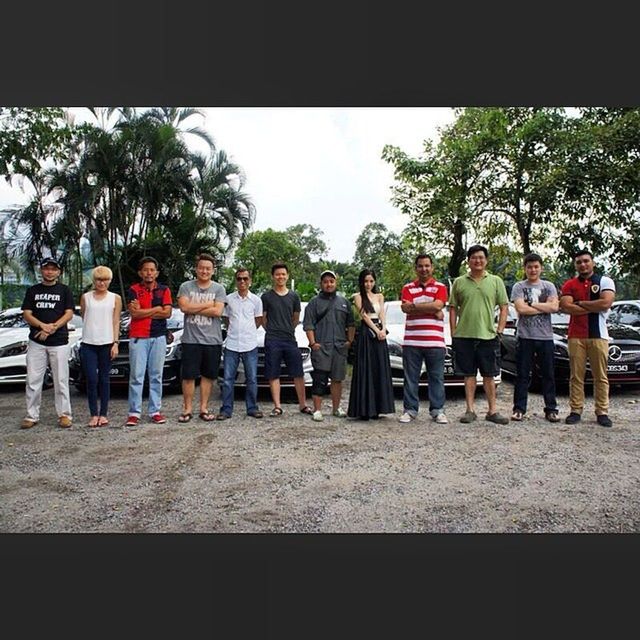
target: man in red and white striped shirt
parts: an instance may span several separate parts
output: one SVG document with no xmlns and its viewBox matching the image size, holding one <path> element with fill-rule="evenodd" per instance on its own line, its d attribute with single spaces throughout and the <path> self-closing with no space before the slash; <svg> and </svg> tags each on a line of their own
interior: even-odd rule
<svg viewBox="0 0 640 640">
<path fill-rule="evenodd" d="M 432 418 L 439 424 L 446 424 L 448 421 L 444 412 L 445 395 L 444 380 L 444 364 L 446 352 L 443 309 L 447 301 L 447 291 L 445 285 L 433 279 L 433 259 L 427 254 L 419 254 L 413 262 L 418 279 L 405 285 L 401 293 L 402 311 L 407 314 L 403 346 L 404 392 L 404 413 L 399 417 L 400 422 L 407 423 L 416 418 L 419 406 L 418 392 L 421 369 L 424 360 L 428 377 L 429 411 Z"/>
</svg>

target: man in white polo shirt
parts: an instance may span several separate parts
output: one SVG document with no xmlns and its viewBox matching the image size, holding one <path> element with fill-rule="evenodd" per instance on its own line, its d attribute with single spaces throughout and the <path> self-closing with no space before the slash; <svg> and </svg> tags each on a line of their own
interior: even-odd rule
<svg viewBox="0 0 640 640">
<path fill-rule="evenodd" d="M 240 267 L 235 273 L 236 291 L 227 296 L 224 314 L 228 320 L 228 328 L 224 352 L 224 379 L 222 389 L 222 404 L 217 419 L 224 420 L 232 417 L 235 380 L 240 359 L 243 363 L 246 382 L 246 393 L 245 398 L 247 415 L 256 418 L 262 418 L 263 414 L 257 404 L 257 365 L 258 361 L 257 328 L 262 324 L 263 308 L 261 299 L 250 291 L 251 281 L 250 271 Z"/>
<path fill-rule="evenodd" d="M 447 291 L 445 285 L 433 279 L 433 265 L 431 255 L 419 253 L 414 262 L 417 279 L 403 287 L 401 295 L 401 309 L 406 315 L 403 345 L 404 394 L 403 398 L 404 412 L 399 418 L 400 422 L 407 423 L 416 418 L 419 406 L 418 389 L 422 363 L 425 362 L 428 379 L 429 411 L 433 420 L 440 424 L 447 424 L 448 420 L 444 412 L 445 397 L 444 378 L 444 364 L 446 351 L 443 308 L 447 301 Z"/>
</svg>

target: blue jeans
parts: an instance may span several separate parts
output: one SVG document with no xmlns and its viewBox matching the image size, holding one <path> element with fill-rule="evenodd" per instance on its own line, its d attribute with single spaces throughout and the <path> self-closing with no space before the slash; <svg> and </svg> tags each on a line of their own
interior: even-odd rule
<svg viewBox="0 0 640 640">
<path fill-rule="evenodd" d="M 142 410 L 142 397 L 145 372 L 148 372 L 149 386 L 149 400 L 148 407 L 150 416 L 160 412 L 161 407 L 163 370 L 166 352 L 166 336 L 150 338 L 131 338 L 129 342 L 129 352 L 130 368 L 128 397 L 129 401 L 129 415 L 140 417 Z"/>
<path fill-rule="evenodd" d="M 444 377 L 444 364 L 446 352 L 444 348 L 404 346 L 403 351 L 404 387 L 403 395 L 404 411 L 415 417 L 418 413 L 419 403 L 419 380 L 423 360 L 425 362 L 428 379 L 429 412 L 433 418 L 444 411 L 445 398 Z"/>
<path fill-rule="evenodd" d="M 85 376 L 88 403 L 91 416 L 107 416 L 110 395 L 109 374 L 111 360 L 110 355 L 112 344 L 96 345 L 82 343 L 80 347 L 80 357 Z M 98 394 L 100 398 L 100 409 L 98 413 Z"/>
<path fill-rule="evenodd" d="M 245 399 L 247 414 L 252 414 L 259 410 L 257 403 L 257 379 L 258 348 L 245 352 L 237 352 L 224 348 L 224 379 L 222 387 L 222 404 L 220 412 L 230 416 L 232 415 L 234 396 L 234 385 L 237 371 L 240 360 L 242 360 L 244 368 L 246 384 Z"/>
<path fill-rule="evenodd" d="M 516 344 L 516 377 L 514 391 L 513 411 L 519 410 L 525 413 L 527 408 L 528 391 L 534 356 L 537 357 L 545 406 L 545 414 L 558 411 L 555 389 L 554 368 L 554 340 L 539 340 L 518 338 Z"/>
</svg>

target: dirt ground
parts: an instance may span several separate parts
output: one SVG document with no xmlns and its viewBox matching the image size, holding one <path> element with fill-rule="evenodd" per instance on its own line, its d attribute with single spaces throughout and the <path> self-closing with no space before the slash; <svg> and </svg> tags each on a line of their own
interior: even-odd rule
<svg viewBox="0 0 640 640">
<path fill-rule="evenodd" d="M 87 429 L 88 413 L 85 396 L 73 390 L 74 426 L 66 431 L 55 426 L 52 390 L 44 392 L 42 422 L 29 431 L 17 428 L 24 413 L 24 388 L 0 388 L 0 532 L 637 532 L 640 528 L 640 388 L 612 389 L 611 412 L 614 428 L 606 429 L 596 425 L 590 394 L 580 425 L 550 424 L 542 418 L 542 397 L 530 393 L 529 417 L 522 423 L 497 426 L 482 420 L 487 402 L 480 392 L 477 407 L 480 419 L 469 426 L 457 421 L 465 410 L 462 390 L 447 390 L 448 425 L 437 425 L 429 419 L 425 389 L 418 420 L 404 426 L 392 416 L 365 423 L 327 416 L 322 424 L 298 413 L 297 403 L 284 404 L 284 416 L 257 420 L 245 416 L 241 392 L 237 396 L 233 419 L 206 424 L 196 418 L 186 426 L 176 423 L 181 405 L 181 394 L 164 394 L 163 410 L 169 418 L 166 425 L 153 425 L 146 419 L 139 427 L 122 427 L 126 414 L 126 392 L 113 394 L 110 427 Z M 505 380 L 498 391 L 499 409 L 510 416 L 512 384 Z M 562 417 L 567 414 L 567 391 L 558 394 Z M 263 411 L 271 408 L 267 391 L 259 394 Z M 401 394 L 396 394 L 396 411 L 402 410 Z"/>
</svg>

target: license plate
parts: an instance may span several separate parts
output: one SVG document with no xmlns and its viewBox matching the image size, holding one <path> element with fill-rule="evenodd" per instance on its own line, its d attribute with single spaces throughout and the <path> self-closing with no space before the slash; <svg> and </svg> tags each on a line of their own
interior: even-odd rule
<svg viewBox="0 0 640 640">
<path fill-rule="evenodd" d="M 111 369 L 110 367 L 109 375 L 112 377 L 123 377 L 125 372 L 121 369 L 117 367 L 112 367 Z"/>
<path fill-rule="evenodd" d="M 611 364 L 607 366 L 607 371 L 611 373 L 621 373 L 628 372 L 628 365 L 624 364 Z"/>
</svg>

